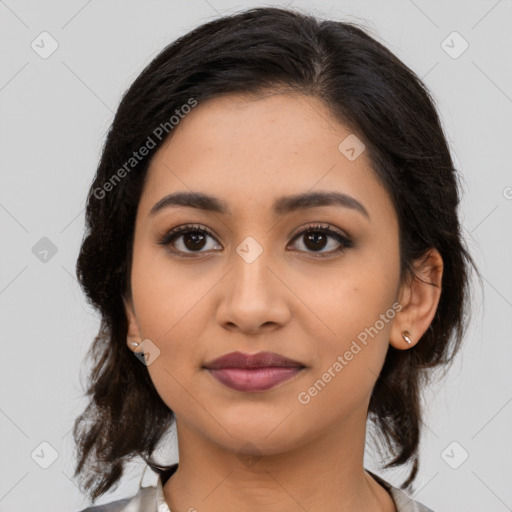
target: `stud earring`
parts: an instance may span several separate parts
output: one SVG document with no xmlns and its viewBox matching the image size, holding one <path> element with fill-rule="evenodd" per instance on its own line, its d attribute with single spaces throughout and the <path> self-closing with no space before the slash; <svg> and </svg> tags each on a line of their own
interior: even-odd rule
<svg viewBox="0 0 512 512">
<path fill-rule="evenodd" d="M 130 345 L 134 348 L 137 348 L 139 345 L 139 343 L 135 341 L 130 341 Z"/>
<path fill-rule="evenodd" d="M 408 331 L 402 331 L 401 334 L 405 341 L 409 344 L 411 344 L 412 343 L 411 338 L 410 339 L 411 333 Z"/>
</svg>

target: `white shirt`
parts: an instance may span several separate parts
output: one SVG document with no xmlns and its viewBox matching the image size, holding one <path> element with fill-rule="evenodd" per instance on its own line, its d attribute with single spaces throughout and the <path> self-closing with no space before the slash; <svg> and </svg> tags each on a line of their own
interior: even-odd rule
<svg viewBox="0 0 512 512">
<path fill-rule="evenodd" d="M 138 492 L 134 497 L 115 501 L 110 503 L 87 508 L 79 512 L 172 512 L 166 502 L 163 491 L 162 475 L 159 475 L 156 486 L 141 487 Z M 398 512 L 435 512 L 416 501 L 411 498 L 402 490 L 393 486 L 381 478 L 370 471 L 365 470 L 386 489 L 387 489 L 395 503 Z M 175 463 L 169 470 L 165 472 L 165 482 L 176 470 L 179 464 Z"/>
</svg>

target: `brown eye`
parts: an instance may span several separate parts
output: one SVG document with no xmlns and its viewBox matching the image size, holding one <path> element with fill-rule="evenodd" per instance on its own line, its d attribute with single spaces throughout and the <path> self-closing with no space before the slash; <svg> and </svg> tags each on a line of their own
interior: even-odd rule
<svg viewBox="0 0 512 512">
<path fill-rule="evenodd" d="M 190 232 L 182 235 L 183 239 L 183 245 L 188 249 L 192 251 L 199 250 L 203 248 L 205 244 L 206 237 L 204 234 L 197 232 Z"/>
<path fill-rule="evenodd" d="M 178 253 L 189 254 L 207 252 L 202 250 L 207 247 L 209 238 L 215 239 L 212 232 L 203 227 L 191 225 L 186 225 L 177 227 L 165 234 L 163 238 L 158 243 L 163 246 L 170 247 L 171 252 Z M 211 243 L 209 249 L 217 250 L 220 246 Z"/>
<path fill-rule="evenodd" d="M 302 241 L 302 245 L 306 248 L 306 252 L 319 253 L 320 256 L 328 255 L 346 250 L 348 248 L 353 247 L 353 242 L 346 236 L 328 226 L 316 225 L 318 226 L 311 226 L 299 232 L 294 238 L 294 240 Z M 328 250 L 324 251 L 325 247 Z"/>
<path fill-rule="evenodd" d="M 328 237 L 325 233 L 315 232 L 304 233 L 303 238 L 305 246 L 309 249 L 314 251 L 318 250 L 322 250 L 326 245 L 328 241 Z"/>
</svg>

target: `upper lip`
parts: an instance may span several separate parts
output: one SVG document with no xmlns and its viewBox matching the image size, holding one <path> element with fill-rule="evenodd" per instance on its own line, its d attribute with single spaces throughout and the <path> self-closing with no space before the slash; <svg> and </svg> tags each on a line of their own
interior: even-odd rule
<svg viewBox="0 0 512 512">
<path fill-rule="evenodd" d="M 205 364 L 204 367 L 208 369 L 241 368 L 253 368 L 276 367 L 294 367 L 301 368 L 305 366 L 302 363 L 285 357 L 279 354 L 271 352 L 262 352 L 254 354 L 247 354 L 239 352 L 233 352 L 222 356 Z"/>
</svg>

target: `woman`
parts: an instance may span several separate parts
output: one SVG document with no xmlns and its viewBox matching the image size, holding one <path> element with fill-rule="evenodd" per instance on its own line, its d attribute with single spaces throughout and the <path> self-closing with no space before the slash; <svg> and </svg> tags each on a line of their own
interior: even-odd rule
<svg viewBox="0 0 512 512">
<path fill-rule="evenodd" d="M 140 455 L 159 475 L 156 487 L 141 487 L 136 496 L 86 511 L 257 511 L 334 510 L 402 512 L 430 510 L 407 495 L 417 474 L 422 415 L 419 395 L 434 368 L 451 363 L 463 339 L 468 302 L 469 272 L 474 264 L 462 240 L 457 211 L 459 200 L 456 173 L 433 101 L 421 81 L 387 49 L 353 24 L 319 20 L 295 11 L 259 7 L 204 24 L 166 47 L 144 70 L 123 97 L 109 133 L 87 203 L 87 230 L 77 264 L 77 275 L 88 298 L 101 314 L 102 325 L 91 351 L 94 361 L 88 392 L 90 404 L 74 425 L 79 457 L 75 475 L 94 502 L 121 478 L 126 461 Z M 367 419 L 375 425 L 382 445 L 391 457 L 385 468 L 410 464 L 409 478 L 398 489 L 363 467 Z M 155 459 L 156 448 L 175 422 L 180 462 L 169 466 Z"/>
</svg>

